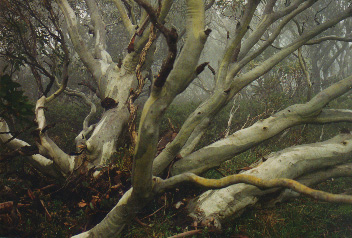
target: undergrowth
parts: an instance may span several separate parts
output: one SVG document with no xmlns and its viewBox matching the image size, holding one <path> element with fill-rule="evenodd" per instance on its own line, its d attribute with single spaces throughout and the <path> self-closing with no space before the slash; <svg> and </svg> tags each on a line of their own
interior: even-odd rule
<svg viewBox="0 0 352 238">
<path fill-rule="evenodd" d="M 0 215 L 0 236 L 19 237 L 67 237 L 91 228 L 101 220 L 112 208 L 123 194 L 130 187 L 131 153 L 125 148 L 120 148 L 113 160 L 115 166 L 106 168 L 99 180 L 92 180 L 89 175 L 59 183 L 43 176 L 33 168 L 24 162 L 24 158 L 18 157 L 1 164 L 0 179 L 0 202 L 14 201 L 18 207 Z M 189 200 L 201 194 L 202 190 L 188 186 L 184 186 L 156 197 L 152 203 L 137 215 L 136 219 L 125 229 L 123 237 L 167 237 L 197 229 L 201 230 L 192 237 L 348 237 L 352 237 L 352 206 L 319 202 L 303 197 L 272 208 L 267 208 L 259 204 L 253 209 L 249 209 L 240 217 L 224 225 L 220 234 L 193 223 L 186 215 L 185 206 Z M 269 153 L 291 146 L 325 140 L 337 134 L 338 129 L 349 128 L 349 124 L 298 126 L 290 129 L 286 135 L 282 133 L 239 155 L 224 164 L 219 168 L 208 171 L 206 177 L 217 178 L 238 172 Z M 47 115 L 48 122 L 56 124 L 49 131 L 51 137 L 66 152 L 75 151 L 74 138 L 81 129 L 81 123 L 89 109 L 69 100 L 63 104 L 57 103 L 49 108 Z M 230 133 L 251 125 L 260 119 L 265 119 L 282 108 L 276 108 L 270 104 L 255 100 L 249 104 L 242 99 L 231 124 Z M 198 106 L 195 102 L 190 104 L 172 105 L 166 112 L 160 127 L 162 134 L 170 130 L 169 117 L 174 128 L 179 129 L 188 116 Z M 199 147 L 205 146 L 219 139 L 223 138 L 232 105 L 227 105 L 213 121 L 211 127 L 204 136 Z M 336 193 L 344 192 L 352 182 L 349 177 L 327 181 L 319 185 L 319 189 Z M 345 107 L 351 103 L 347 97 L 335 102 L 333 106 Z M 19 137 L 31 142 L 30 132 Z M 295 102 L 283 100 L 288 105 L 279 105 L 284 107 Z"/>
</svg>

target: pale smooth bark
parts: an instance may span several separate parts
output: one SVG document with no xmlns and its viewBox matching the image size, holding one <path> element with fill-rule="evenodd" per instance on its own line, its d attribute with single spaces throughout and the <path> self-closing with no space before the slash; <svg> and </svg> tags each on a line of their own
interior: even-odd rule
<svg viewBox="0 0 352 238">
<path fill-rule="evenodd" d="M 37 154 L 30 156 L 26 156 L 27 161 L 37 169 L 43 173 L 43 174 L 48 175 L 55 178 L 63 178 L 63 174 L 59 171 L 57 169 L 54 165 L 53 161 L 39 154 Z M 10 133 L 5 133 L 10 131 L 9 127 L 4 119 L 0 118 L 0 142 L 3 143 L 8 142 L 6 145 L 9 149 L 14 150 L 18 150 L 23 147 L 27 146 L 31 146 L 28 143 L 16 138 L 12 139 L 13 137 Z M 11 139 L 13 140 L 9 141 Z"/>
<path fill-rule="evenodd" d="M 332 100 L 340 96 L 352 88 L 352 75 L 323 91 L 306 104 L 293 105 L 264 120 L 259 121 L 250 127 L 239 131 L 228 137 L 192 153 L 210 122 L 225 105 L 242 89 L 269 71 L 282 60 L 305 44 L 312 43 L 311 39 L 352 15 L 352 6 L 338 15 L 306 32 L 256 67 L 241 75 L 238 73 L 273 43 L 287 24 L 296 16 L 314 4 L 315 0 L 297 0 L 281 11 L 274 12 L 276 0 L 268 0 L 261 21 L 252 33 L 247 33 L 260 1 L 256 0 L 249 0 L 240 22 L 236 26 L 234 37 L 230 39 L 216 75 L 216 87 L 214 93 L 191 114 L 184 124 L 176 138 L 159 156 L 155 158 L 159 136 L 159 129 L 162 116 L 175 97 L 186 89 L 202 70 L 198 62 L 210 31 L 205 29 L 204 0 L 187 0 L 187 8 L 186 41 L 175 62 L 169 65 L 170 69 L 165 77 L 154 81 L 151 94 L 144 106 L 141 118 L 134 158 L 132 178 L 132 187 L 102 221 L 92 229 L 75 237 L 116 237 L 138 212 L 159 193 L 177 184 L 187 177 L 200 179 L 194 174 L 182 177 L 185 172 L 201 173 L 218 166 L 223 162 L 290 127 L 304 123 L 328 123 L 344 121 L 352 122 L 352 111 L 346 110 L 322 109 Z M 65 18 L 74 49 L 92 75 L 97 85 L 101 99 L 114 99 L 116 106 L 106 109 L 97 125 L 89 125 L 90 113 L 84 122 L 82 132 L 76 142 L 83 148 L 83 154 L 91 167 L 107 164 L 115 151 L 120 135 L 130 116 L 128 106 L 131 90 L 137 87 L 136 69 L 151 30 L 147 28 L 142 35 L 137 35 L 133 25 L 135 21 L 128 18 L 121 1 L 114 1 L 120 13 L 127 31 L 135 40 L 133 49 L 126 55 L 121 65 L 114 63 L 106 50 L 105 33 L 105 26 L 95 0 L 85 0 L 88 7 L 94 34 L 94 47 L 90 51 L 79 32 L 79 27 L 75 13 L 67 0 L 56 0 Z M 256 168 L 244 173 L 256 176 L 263 179 L 288 178 L 304 178 L 307 173 L 348 162 L 352 154 L 352 134 L 345 134 L 321 143 L 293 147 L 271 155 L 269 159 Z M 255 204 L 262 195 L 278 189 L 261 190 L 251 185 L 237 184 L 223 189 L 208 191 L 189 206 L 190 215 L 207 226 L 207 221 L 215 221 L 215 226 L 220 226 L 221 222 L 242 212 L 247 206 Z M 38 100 L 36 107 L 36 117 L 38 137 L 37 145 L 41 154 L 29 158 L 44 168 L 59 168 L 60 173 L 65 177 L 77 168 L 76 156 L 67 155 L 48 137 L 44 109 L 47 99 L 43 97 Z M 170 38 L 175 36 L 162 24 L 172 4 L 171 0 L 162 1 L 162 8 L 158 18 L 155 10 L 148 6 L 148 2 L 137 0 L 147 10 L 154 25 L 166 38 L 171 52 Z M 164 181 L 152 175 L 162 173 L 179 152 L 183 158 L 172 165 L 171 171 L 174 176 Z M 255 47 L 271 25 L 278 21 L 278 26 L 262 45 Z M 16 149 L 26 144 L 16 139 L 10 142 Z M 149 69 L 151 52 L 144 66 L 145 71 Z M 210 187 L 226 186 L 230 184 L 219 182 L 221 186 L 213 186 L 218 182 L 214 182 Z M 7 125 L 2 122 L 1 130 L 8 131 Z M 0 139 L 5 141 L 9 134 L 1 134 Z M 85 138 L 89 132 L 93 132 L 89 138 Z M 170 181 L 175 183 L 168 185 Z"/>
<path fill-rule="evenodd" d="M 314 171 L 308 174 L 302 176 L 296 179 L 299 182 L 307 186 L 311 187 L 316 185 L 329 179 L 334 179 L 342 177 L 351 177 L 352 175 L 352 163 L 346 163 L 348 164 L 337 165 L 332 167 L 326 168 L 320 170 Z M 286 190 L 282 191 L 278 197 L 270 201 L 268 204 L 269 207 L 272 206 L 276 205 L 277 203 L 281 203 L 293 198 L 296 198 L 300 196 L 300 194 L 290 189 L 284 189 Z"/>
<path fill-rule="evenodd" d="M 223 162 L 265 140 L 270 138 L 288 128 L 299 124 L 314 123 L 327 123 L 345 121 L 351 121 L 350 116 L 352 111 L 346 110 L 335 110 L 323 109 L 330 101 L 340 96 L 349 91 L 352 86 L 352 75 L 326 89 L 317 95 L 310 101 L 305 104 L 301 104 L 293 105 L 279 112 L 264 120 L 259 121 L 250 127 L 238 131 L 226 138 L 218 141 L 197 151 L 174 163 L 172 170 L 172 174 L 180 174 L 186 172 L 201 173 L 211 168 L 219 166 Z"/>
<path fill-rule="evenodd" d="M 204 4 L 202 0 L 187 0 L 187 38 L 184 46 L 181 52 L 165 82 L 161 87 L 154 85 L 150 96 L 144 106 L 141 119 L 135 152 L 134 159 L 132 179 L 132 187 L 134 188 L 129 190 L 115 207 L 99 224 L 89 231 L 75 237 L 116 237 L 122 230 L 125 225 L 135 216 L 137 212 L 149 202 L 154 197 L 156 193 L 153 189 L 156 180 L 152 178 L 152 168 L 157 146 L 159 134 L 160 119 L 166 109 L 177 95 L 183 91 L 192 81 L 196 76 L 196 70 L 199 58 L 207 38 L 206 32 L 204 28 Z M 188 57 L 190 51 L 194 57 Z"/>
<path fill-rule="evenodd" d="M 85 147 L 87 159 L 95 166 L 102 165 L 106 165 L 115 152 L 118 141 L 128 122 L 130 115 L 128 108 L 128 102 L 130 95 L 130 90 L 137 88 L 137 79 L 135 73 L 136 67 L 139 61 L 139 57 L 145 43 L 147 42 L 150 31 L 146 30 L 143 35 L 138 38 L 135 43 L 134 51 L 126 55 L 120 69 L 116 63 L 112 62 L 110 54 L 106 50 L 106 35 L 105 26 L 97 5 L 94 0 L 86 0 L 89 11 L 94 32 L 94 52 L 90 51 L 79 33 L 79 26 L 74 12 L 67 0 L 56 0 L 59 6 L 64 15 L 68 28 L 70 38 L 75 50 L 84 64 L 91 73 L 98 86 L 99 96 L 103 99 L 108 98 L 112 99 L 117 103 L 117 107 L 105 111 L 100 120 L 94 127 L 87 127 L 94 131 L 90 137 L 79 140 L 80 144 Z M 120 1 L 114 1 L 123 17 L 125 26 L 131 35 L 135 31 L 125 13 Z M 165 18 L 173 2 L 168 0 L 163 2 L 163 4 L 159 17 L 161 21 Z M 147 71 L 152 64 L 146 63 L 142 69 Z"/>
<path fill-rule="evenodd" d="M 113 0 L 113 1 L 117 8 L 121 16 L 122 21 L 124 25 L 130 36 L 132 36 L 134 32 L 134 26 L 129 18 L 127 14 L 127 12 L 121 0 Z"/>
<path fill-rule="evenodd" d="M 292 147 L 276 153 L 269 155 L 268 159 L 257 167 L 242 173 L 247 175 L 251 175 L 265 180 L 279 178 L 287 178 L 294 179 L 313 171 L 326 168 L 351 161 L 352 151 L 352 134 L 342 134 L 324 142 L 298 146 Z M 221 223 L 239 216 L 247 208 L 253 205 L 259 201 L 261 196 L 277 191 L 273 189 L 262 190 L 252 185 L 241 184 L 237 184 L 218 190 L 210 190 L 204 193 L 194 200 L 188 207 L 190 216 L 197 221 L 205 225 L 210 225 L 211 221 L 217 228 L 221 228 Z"/>
<path fill-rule="evenodd" d="M 39 154 L 48 158 L 53 161 L 53 162 L 65 176 L 69 175 L 75 167 L 75 156 L 70 156 L 60 149 L 49 137 L 47 133 L 47 124 L 44 111 L 45 109 L 46 98 L 47 97 L 43 96 L 37 101 L 35 110 L 36 118 L 36 123 L 38 124 L 38 128 L 36 129 L 38 136 L 37 141 L 36 139 L 36 144 L 39 150 Z"/>
<path fill-rule="evenodd" d="M 68 27 L 68 31 L 75 50 L 84 64 L 91 73 L 98 86 L 99 94 L 101 99 L 110 98 L 117 102 L 117 107 L 111 109 L 104 112 L 101 119 L 95 126 L 91 136 L 85 140 L 81 140 L 80 143 L 85 143 L 87 159 L 95 165 L 106 165 L 115 151 L 118 140 L 124 127 L 127 123 L 130 114 L 127 108 L 127 103 L 129 96 L 130 89 L 136 88 L 137 82 L 133 70 L 137 65 L 138 54 L 134 53 L 127 55 L 121 68 L 118 67 L 116 63 L 112 62 L 111 57 L 106 50 L 105 33 L 105 25 L 102 19 L 96 4 L 94 0 L 86 0 L 91 15 L 91 19 L 94 29 L 94 56 L 88 48 L 79 33 L 77 20 L 74 11 L 66 0 L 56 0 L 65 17 Z"/>
<path fill-rule="evenodd" d="M 267 59 L 258 66 L 244 74 L 237 77 L 236 76 L 243 67 L 257 56 L 273 42 L 279 34 L 281 30 L 293 17 L 313 4 L 316 1 L 304 1 L 304 3 L 292 12 L 288 12 L 286 18 L 284 18 L 281 24 L 271 36 L 266 46 L 265 44 L 252 53 L 245 57 L 237 63 L 230 65 L 231 57 L 230 50 L 225 50 L 225 55 L 220 65 L 217 75 L 217 82 L 215 92 L 190 115 L 183 125 L 175 140 L 168 145 L 158 156 L 155 160 L 153 167 L 153 174 L 157 175 L 161 174 L 181 150 L 197 126 L 204 120 L 211 120 L 237 93 L 249 84 L 272 69 L 278 63 L 295 51 L 305 43 L 322 32 L 328 29 L 344 19 L 350 17 L 352 13 L 352 7 L 350 7 L 339 15 L 332 19 L 306 32 L 301 36 L 296 39 L 289 45 Z M 250 22 L 253 5 L 249 5 L 247 11 L 244 15 L 244 24 L 240 25 L 245 27 Z M 236 36 L 228 48 L 233 50 L 237 47 L 239 42 Z M 237 34 L 241 40 L 244 35 L 244 32 L 239 29 Z M 254 39 L 260 38 L 260 34 L 253 34 Z M 263 30 L 259 27 L 258 31 Z M 252 47 L 248 46 L 248 50 Z"/>
</svg>

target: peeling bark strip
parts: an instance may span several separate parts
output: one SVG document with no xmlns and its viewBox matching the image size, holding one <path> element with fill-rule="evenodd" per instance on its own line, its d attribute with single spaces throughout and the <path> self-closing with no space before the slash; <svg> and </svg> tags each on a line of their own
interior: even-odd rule
<svg viewBox="0 0 352 238">
<path fill-rule="evenodd" d="M 215 77 L 216 74 L 215 69 L 209 64 L 207 65 L 209 69 Z"/>
<path fill-rule="evenodd" d="M 206 66 L 209 66 L 209 62 L 205 62 L 203 63 L 196 68 L 196 74 L 198 75 L 202 72 L 203 72 Z"/>
<path fill-rule="evenodd" d="M 150 32 L 148 41 L 142 50 L 141 54 L 140 55 L 138 64 L 136 68 L 136 75 L 138 82 L 138 88 L 135 90 L 131 90 L 131 93 L 129 101 L 129 109 L 130 113 L 131 113 L 133 105 L 131 105 L 138 97 L 141 93 L 145 84 L 145 80 L 142 75 L 142 67 L 143 67 L 146 60 L 146 57 L 149 50 L 154 42 L 157 38 L 154 25 L 153 24 L 150 28 Z M 131 123 L 130 119 L 128 123 Z M 149 17 L 146 18 L 149 19 Z"/>
<path fill-rule="evenodd" d="M 163 34 L 167 42 L 168 47 L 169 51 L 168 55 L 163 63 L 163 64 L 158 75 L 154 81 L 154 86 L 159 88 L 163 87 L 168 76 L 173 68 L 177 53 L 177 44 L 178 36 L 177 32 L 175 28 L 167 29 L 159 20 L 157 11 L 155 11 L 151 5 L 143 0 L 135 0 L 135 2 L 136 2 L 145 9 L 149 16 L 151 21 L 156 28 Z"/>
<path fill-rule="evenodd" d="M 203 0 L 187 0 L 187 33 L 189 36 L 186 40 L 185 45 L 168 77 L 168 80 L 162 89 L 165 93 L 159 93 L 154 89 L 144 106 L 141 118 L 137 142 L 135 152 L 132 179 L 133 188 L 127 192 L 115 207 L 105 218 L 105 219 L 91 230 L 76 237 L 116 237 L 142 207 L 146 205 L 155 194 L 152 188 L 155 182 L 152 178 L 152 166 L 156 151 L 158 140 L 160 119 L 166 109 L 177 95 L 183 91 L 192 81 L 195 77 L 195 69 L 207 38 L 203 31 L 204 27 L 204 4 Z M 189 57 L 189 52 L 193 52 L 193 57 Z"/>
<path fill-rule="evenodd" d="M 129 53 L 134 52 L 134 45 L 136 37 L 137 34 L 135 33 L 132 37 L 129 44 L 128 43 L 127 52 Z"/>
<path fill-rule="evenodd" d="M 178 35 L 175 28 L 171 28 L 171 30 L 167 36 L 166 37 L 167 43 L 169 48 L 169 52 L 167 58 L 165 59 L 163 64 L 157 77 L 154 81 L 154 86 L 161 88 L 165 83 L 168 76 L 173 68 L 177 53 L 177 43 Z"/>
</svg>

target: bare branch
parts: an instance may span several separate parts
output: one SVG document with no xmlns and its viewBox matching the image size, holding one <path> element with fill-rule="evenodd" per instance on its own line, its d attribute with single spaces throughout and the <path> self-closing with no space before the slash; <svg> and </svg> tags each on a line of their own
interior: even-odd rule
<svg viewBox="0 0 352 238">
<path fill-rule="evenodd" d="M 68 31 L 70 35 L 70 38 L 76 51 L 80 57 L 82 61 L 93 75 L 96 79 L 100 78 L 102 72 L 98 70 L 98 65 L 97 67 L 96 62 L 93 56 L 88 49 L 85 43 L 78 30 L 78 24 L 77 19 L 75 13 L 71 7 L 70 6 L 67 0 L 56 0 L 56 1 L 64 15 L 68 26 Z"/>
<path fill-rule="evenodd" d="M 352 42 L 352 38 L 345 37 L 341 37 L 330 35 L 332 36 L 326 36 L 316 39 L 311 40 L 305 43 L 305 45 L 312 45 L 321 43 L 321 42 L 330 40 L 334 41 L 351 42 Z"/>
<path fill-rule="evenodd" d="M 265 7 L 264 11 L 263 15 L 264 13 L 264 15 L 269 14 L 273 12 L 273 9 L 277 1 L 278 0 L 268 0 Z"/>
<path fill-rule="evenodd" d="M 121 16 L 122 21 L 124 25 L 130 36 L 132 36 L 133 35 L 135 30 L 133 25 L 127 14 L 127 12 L 121 0 L 113 0 Z"/>
<path fill-rule="evenodd" d="M 108 64 L 112 62 L 111 56 L 110 55 L 106 50 L 106 33 L 105 24 L 101 15 L 99 11 L 98 6 L 95 0 L 85 0 L 87 4 L 90 13 L 92 25 L 93 25 L 95 42 L 94 55 L 96 59 L 99 59 L 103 61 Z"/>
<path fill-rule="evenodd" d="M 263 35 L 272 24 L 282 18 L 282 20 L 267 40 L 271 42 L 264 44 L 259 48 L 263 48 L 261 51 L 271 45 L 280 33 L 284 26 L 294 17 L 312 5 L 315 1 L 309 1 L 297 0 L 293 4 L 286 8 L 281 12 L 274 13 L 264 16 L 262 20 L 257 27 L 246 40 L 243 45 L 240 53 L 238 58 L 240 62 L 244 58 L 256 43 L 261 39 Z"/>
<path fill-rule="evenodd" d="M 69 51 L 68 46 L 67 46 L 65 37 L 59 25 L 58 24 L 58 20 L 53 11 L 52 7 L 49 2 L 46 2 L 48 6 L 46 6 L 49 12 L 51 17 L 50 18 L 53 23 L 55 28 L 59 35 L 58 40 L 64 53 L 63 65 L 62 72 L 62 81 L 61 85 L 58 90 L 49 97 L 47 98 L 47 102 L 49 102 L 53 100 L 57 97 L 64 91 L 67 86 L 68 80 L 69 79 L 68 72 L 68 68 L 70 60 L 69 55 Z M 54 78 L 52 78 L 50 83 L 47 88 L 47 92 L 51 87 L 55 80 L 55 76 Z M 45 92 L 44 95 L 46 95 Z"/>
<path fill-rule="evenodd" d="M 70 156 L 60 149 L 49 137 L 45 129 L 47 126 L 44 112 L 46 99 L 43 95 L 37 102 L 35 111 L 36 113 L 36 121 L 38 125 L 37 134 L 38 132 L 38 137 L 36 142 L 39 149 L 39 153 L 44 156 L 48 157 L 52 159 L 55 165 L 59 167 L 63 174 L 67 175 L 74 170 L 75 162 L 75 158 L 72 156 Z"/>
<path fill-rule="evenodd" d="M 245 171 L 240 175 L 250 175 L 265 180 L 277 179 L 284 178 L 297 180 L 300 177 L 311 172 L 320 170 L 341 164 L 350 163 L 352 152 L 352 134 L 341 134 L 323 142 L 309 144 L 290 147 L 276 153 L 272 153 L 265 157 L 264 161 L 252 169 Z M 196 203 L 190 203 L 189 210 L 191 216 L 200 221 L 206 222 L 207 219 L 214 218 L 219 223 L 224 220 L 238 216 L 247 208 L 251 207 L 258 202 L 261 197 L 275 192 L 279 189 L 267 189 L 263 190 L 251 185 L 241 183 L 236 184 L 217 190 L 209 190 L 196 199 Z M 228 206 L 229 203 L 236 205 L 232 206 Z M 215 201 L 218 206 L 213 206 Z M 217 216 L 221 213 L 221 217 Z"/>
<path fill-rule="evenodd" d="M 173 65 L 175 61 L 177 53 L 177 43 L 178 35 L 175 28 L 171 28 L 171 30 L 167 29 L 159 20 L 158 17 L 158 13 L 154 10 L 152 6 L 143 0 L 135 0 L 138 4 L 144 8 L 150 17 L 150 19 L 153 24 L 164 36 L 167 42 L 168 48 L 169 48 L 169 52 L 167 57 L 163 64 L 157 77 L 154 81 L 154 86 L 161 88 L 164 84 L 169 74 L 173 68 Z"/>
<path fill-rule="evenodd" d="M 162 182 L 155 187 L 162 191 L 166 189 L 177 187 L 182 183 L 192 183 L 205 188 L 212 189 L 223 188 L 235 184 L 243 183 L 253 185 L 259 188 L 265 189 L 274 188 L 288 188 L 305 195 L 315 199 L 328 202 L 352 204 L 352 196 L 348 195 L 334 194 L 310 188 L 294 180 L 290 179 L 283 178 L 273 179 L 262 179 L 252 175 L 242 174 L 228 176 L 220 179 L 209 179 L 198 176 L 192 173 L 185 173 L 173 177 L 169 179 Z"/>
<path fill-rule="evenodd" d="M 302 176 L 296 179 L 297 181 L 298 182 L 307 186 L 311 187 L 323 182 L 327 181 L 329 179 L 335 179 L 341 177 L 351 177 L 352 175 L 352 164 L 348 162 L 348 164 L 337 165 L 329 168 L 326 168 L 319 170 L 313 172 Z M 299 193 L 295 192 L 290 189 L 285 189 L 278 197 L 269 202 L 268 206 L 272 206 L 278 203 L 278 202 L 282 202 L 292 198 L 300 196 L 299 195 Z"/>
<path fill-rule="evenodd" d="M 187 0 L 187 32 L 188 36 L 184 47 L 173 69 L 170 73 L 165 84 L 162 88 L 154 87 L 150 96 L 144 106 L 141 118 L 138 137 L 138 142 L 135 151 L 132 182 L 135 196 L 148 197 L 151 195 L 152 183 L 152 167 L 157 147 L 159 131 L 159 121 L 165 110 L 176 96 L 186 88 L 196 75 L 195 69 L 207 38 L 206 32 L 204 30 L 204 9 L 203 0 Z M 193 52 L 193 57 L 189 57 L 189 52 Z"/>
<path fill-rule="evenodd" d="M 351 122 L 351 118 L 348 116 L 352 114 L 350 110 L 322 110 L 330 101 L 349 91 L 352 86 L 352 75 L 322 91 L 311 100 L 305 104 L 299 104 L 293 105 L 279 112 L 264 120 L 259 121 L 250 127 L 238 131 L 226 138 L 201 149 L 178 161 L 173 165 L 172 174 L 178 174 L 187 171 L 195 173 L 200 173 L 217 166 L 223 162 L 234 157 L 234 156 L 271 137 L 290 127 L 301 124 L 312 123 L 328 123 L 344 121 Z"/>
<path fill-rule="evenodd" d="M 232 61 L 234 53 L 236 49 L 240 52 L 241 52 L 241 41 L 244 36 L 248 30 L 249 29 L 249 25 L 252 20 L 253 17 L 256 9 L 260 1 L 254 0 L 256 1 L 249 1 L 249 2 L 246 6 L 246 8 L 244 14 L 241 19 L 237 24 L 235 32 L 235 36 L 231 42 L 230 42 L 228 47 L 226 48 L 224 56 L 219 66 L 217 80 L 217 84 L 222 85 L 223 85 L 223 81 L 224 81 L 228 72 L 228 67 Z"/>
<path fill-rule="evenodd" d="M 292 43 L 286 47 L 276 54 L 266 60 L 258 66 L 240 77 L 239 80 L 234 80 L 231 87 L 236 87 L 235 91 L 238 91 L 238 87 L 242 89 L 241 85 L 246 86 L 260 75 L 262 75 L 270 70 L 276 64 L 296 50 L 306 42 L 312 38 L 318 35 L 322 32 L 333 26 L 337 23 L 351 16 L 352 10 L 352 6 L 334 18 L 316 27 L 311 30 L 306 32 Z M 231 71 L 227 76 L 229 80 L 233 78 L 238 71 L 238 68 L 234 67 Z M 252 56 L 247 56 L 243 61 L 249 62 Z"/>
<path fill-rule="evenodd" d="M 62 177 L 62 175 L 57 169 L 53 162 L 47 158 L 43 156 L 38 154 L 35 154 L 30 156 L 26 156 L 27 160 L 31 164 L 36 168 L 43 173 L 56 178 Z M 6 141 L 7 141 L 13 137 L 10 133 L 3 133 L 5 132 L 9 132 L 9 128 L 5 120 L 1 118 L 0 119 L 0 142 L 2 143 Z M 21 155 L 20 151 L 24 147 L 31 147 L 31 145 L 21 140 L 17 139 L 12 139 L 6 146 L 10 149 L 15 151 L 17 150 Z M 21 154 L 25 155 L 25 152 Z"/>
</svg>

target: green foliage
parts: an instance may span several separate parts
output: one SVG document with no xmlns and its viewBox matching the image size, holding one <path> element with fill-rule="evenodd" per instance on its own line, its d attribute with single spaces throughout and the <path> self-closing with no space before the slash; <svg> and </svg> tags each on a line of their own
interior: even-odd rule
<svg viewBox="0 0 352 238">
<path fill-rule="evenodd" d="M 5 74 L 0 77 L 0 117 L 7 119 L 12 119 L 12 117 L 23 120 L 28 116 L 33 114 L 33 105 L 30 103 L 22 90 L 20 90 L 21 85 L 18 83 L 13 81 L 10 75 Z"/>
</svg>

